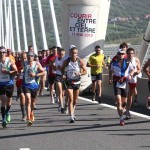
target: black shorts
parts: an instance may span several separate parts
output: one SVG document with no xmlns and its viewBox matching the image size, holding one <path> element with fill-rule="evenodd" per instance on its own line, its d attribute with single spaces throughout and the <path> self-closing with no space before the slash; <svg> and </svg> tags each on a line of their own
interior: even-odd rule
<svg viewBox="0 0 150 150">
<path fill-rule="evenodd" d="M 115 80 L 113 83 L 114 87 L 114 91 L 115 97 L 117 95 L 121 95 L 121 97 L 125 97 L 126 99 L 127 95 L 127 91 L 125 87 L 125 89 L 116 87 L 117 82 Z"/>
<path fill-rule="evenodd" d="M 14 85 L 8 85 L 10 86 L 6 86 L 0 87 L 0 95 L 5 95 L 10 98 L 13 96 L 14 89 Z"/>
<path fill-rule="evenodd" d="M 63 82 L 63 78 L 62 75 L 56 75 L 56 79 L 55 77 L 56 82 Z"/>
<path fill-rule="evenodd" d="M 66 81 L 67 90 L 68 89 L 78 90 L 80 87 L 80 83 L 77 83 L 81 81 L 80 80 L 76 81 L 74 81 L 70 79 Z"/>
<path fill-rule="evenodd" d="M 55 80 L 56 77 L 54 76 L 48 76 L 49 85 L 50 84 L 54 84 Z"/>
<path fill-rule="evenodd" d="M 23 90 L 24 94 L 29 93 L 31 94 L 31 98 L 36 98 L 37 96 L 38 89 L 31 89 L 24 87 L 23 86 Z"/>
<path fill-rule="evenodd" d="M 92 82 L 94 82 L 98 80 L 102 80 L 102 73 L 100 73 L 96 75 L 95 74 L 91 74 L 91 78 Z"/>
<path fill-rule="evenodd" d="M 148 81 L 149 91 L 150 93 L 150 81 Z"/>
<path fill-rule="evenodd" d="M 21 86 L 17 87 L 17 95 L 21 95 L 19 94 L 24 93 L 23 88 L 24 87 Z"/>
</svg>

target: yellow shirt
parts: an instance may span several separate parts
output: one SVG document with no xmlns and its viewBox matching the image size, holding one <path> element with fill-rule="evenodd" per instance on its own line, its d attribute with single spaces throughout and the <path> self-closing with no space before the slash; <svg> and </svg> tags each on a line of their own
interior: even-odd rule
<svg viewBox="0 0 150 150">
<path fill-rule="evenodd" d="M 100 67 L 99 68 L 95 67 L 91 67 L 91 74 L 95 74 L 95 75 L 103 72 L 103 67 L 102 69 L 103 65 L 102 64 L 104 60 L 104 54 L 98 54 L 100 55 L 92 54 L 89 58 L 88 63 L 92 65 L 99 65 Z"/>
</svg>

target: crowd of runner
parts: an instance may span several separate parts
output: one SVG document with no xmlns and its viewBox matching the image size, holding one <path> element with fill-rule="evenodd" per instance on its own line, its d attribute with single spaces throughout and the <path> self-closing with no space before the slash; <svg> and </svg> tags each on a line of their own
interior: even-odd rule
<svg viewBox="0 0 150 150">
<path fill-rule="evenodd" d="M 75 45 L 70 45 L 70 49 L 66 52 L 63 48 L 54 46 L 48 50 L 38 51 L 38 56 L 34 52 L 33 46 L 28 46 L 28 52 L 20 52 L 13 53 L 11 49 L 7 49 L 1 45 L 0 50 L 0 96 L 1 104 L 2 126 L 4 128 L 6 128 L 8 123 L 11 121 L 10 109 L 12 104 L 12 98 L 15 85 L 17 89 L 17 100 L 20 99 L 20 107 L 22 114 L 22 121 L 27 121 L 27 126 L 31 126 L 35 120 L 34 111 L 36 108 L 36 104 L 38 96 L 43 96 L 43 90 L 45 89 L 49 90 L 50 94 L 50 104 L 58 103 L 58 112 L 62 113 L 69 114 L 70 119 L 69 120 L 70 123 L 74 123 L 76 119 L 75 114 L 75 110 L 78 99 L 79 94 L 79 90 L 81 82 L 80 80 L 81 76 L 87 74 L 87 67 L 91 67 L 92 95 L 92 101 L 98 101 L 98 103 L 102 103 L 102 78 L 103 68 L 109 69 L 109 83 L 113 85 L 114 89 L 114 93 L 117 106 L 117 110 L 120 118 L 120 125 L 124 126 L 124 119 L 131 119 L 130 108 L 131 108 L 133 96 L 134 96 L 134 104 L 137 104 L 137 77 L 141 77 L 141 68 L 139 59 L 135 57 L 135 50 L 132 48 L 128 48 L 128 45 L 125 43 L 120 44 L 117 54 L 111 61 L 109 56 L 107 62 L 105 61 L 105 57 L 101 48 L 99 45 L 95 46 L 94 52 L 89 58 L 87 65 L 78 55 L 78 50 Z M 150 58 L 145 64 L 143 70 L 148 77 L 148 81 L 149 89 L 150 91 Z M 150 97 L 148 97 L 148 108 L 150 105 Z M 127 84 L 129 88 L 127 92 Z"/>
</svg>

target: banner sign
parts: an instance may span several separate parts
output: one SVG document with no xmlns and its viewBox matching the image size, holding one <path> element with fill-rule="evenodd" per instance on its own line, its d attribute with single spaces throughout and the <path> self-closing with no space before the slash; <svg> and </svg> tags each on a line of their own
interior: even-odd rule
<svg viewBox="0 0 150 150">
<path fill-rule="evenodd" d="M 82 13 L 81 10 L 82 9 L 77 8 L 79 9 L 74 10 L 70 10 L 69 17 L 69 35 L 72 36 L 79 37 L 77 36 L 88 37 L 92 37 L 94 36 L 96 32 L 97 16 L 97 11 L 93 11 L 90 13 L 91 12 L 84 13 L 86 12 Z"/>
</svg>

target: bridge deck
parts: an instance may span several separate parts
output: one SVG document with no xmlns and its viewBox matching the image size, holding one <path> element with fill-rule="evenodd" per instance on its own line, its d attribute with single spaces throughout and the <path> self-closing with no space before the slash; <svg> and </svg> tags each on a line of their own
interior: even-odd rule
<svg viewBox="0 0 150 150">
<path fill-rule="evenodd" d="M 52 149 L 59 150 L 59 149 L 64 150 L 97 150 L 102 149 L 108 150 L 119 149 L 123 150 L 128 149 L 136 150 L 145 149 L 149 149 L 150 147 L 149 139 L 150 139 L 149 121 L 148 119 L 136 116 L 132 116 L 132 120 L 126 121 L 126 126 L 118 126 L 119 121 L 118 116 L 116 110 L 93 103 L 79 99 L 77 107 L 76 112 L 77 121 L 73 124 L 69 124 L 69 116 L 64 114 L 60 114 L 57 110 L 57 104 L 50 105 L 48 96 L 40 97 L 39 98 L 37 106 L 38 110 L 35 111 L 36 120 L 32 127 L 27 127 L 25 122 L 20 121 L 21 113 L 19 107 L 19 102 L 13 101 L 13 105 L 11 109 L 12 120 L 7 129 L 0 129 L 0 150 L 18 150 L 21 148 L 29 148 L 31 150 L 48 150 Z M 104 102 L 110 103 L 110 100 L 103 98 Z M 143 108 L 141 107 L 137 109 L 142 110 Z"/>
</svg>

